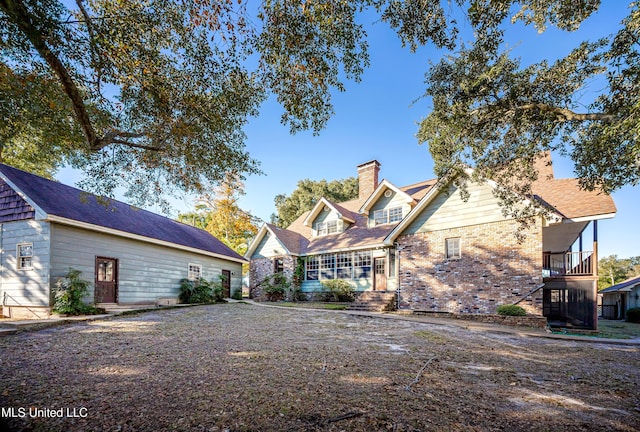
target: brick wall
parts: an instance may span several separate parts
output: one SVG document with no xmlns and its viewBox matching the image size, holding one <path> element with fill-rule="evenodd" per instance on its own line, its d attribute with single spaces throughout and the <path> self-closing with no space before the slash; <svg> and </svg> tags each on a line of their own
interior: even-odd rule
<svg viewBox="0 0 640 432">
<path fill-rule="evenodd" d="M 399 305 L 405 309 L 457 313 L 495 314 L 497 305 L 513 304 L 542 283 L 542 228 L 538 221 L 526 233 L 523 241 L 519 243 L 514 234 L 520 229 L 516 221 L 502 221 L 494 223 L 401 236 L 397 242 L 402 249 L 400 265 L 401 300 Z M 518 303 L 529 313 L 542 315 L 542 289 Z M 448 260 L 445 256 L 445 238 L 461 238 L 461 258 Z"/>
<path fill-rule="evenodd" d="M 259 301 L 266 301 L 267 297 L 260 285 L 265 278 L 274 273 L 274 259 L 279 258 L 283 258 L 283 272 L 287 279 L 291 282 L 296 264 L 296 257 L 285 255 L 283 256 L 276 256 L 268 258 L 252 259 L 250 263 L 249 279 L 250 293 L 250 298 Z"/>
</svg>

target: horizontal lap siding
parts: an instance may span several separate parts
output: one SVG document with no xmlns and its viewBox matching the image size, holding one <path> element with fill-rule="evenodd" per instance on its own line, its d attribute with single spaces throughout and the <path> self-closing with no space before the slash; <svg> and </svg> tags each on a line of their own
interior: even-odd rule
<svg viewBox="0 0 640 432">
<path fill-rule="evenodd" d="M 6 305 L 11 305 L 48 307 L 50 302 L 49 280 L 50 260 L 49 250 L 50 238 L 50 227 L 48 223 L 34 220 L 10 222 L 1 224 L 1 268 L 2 276 L 1 281 L 2 301 L 7 293 Z M 33 243 L 33 270 L 18 270 L 17 265 L 17 245 L 23 243 Z"/>
<path fill-rule="evenodd" d="M 211 257 L 129 239 L 56 224 L 53 229 L 52 250 L 52 278 L 65 276 L 70 266 L 82 271 L 82 278 L 90 281 L 94 285 L 95 263 L 96 256 L 119 259 L 119 271 L 118 302 L 123 303 L 130 303 L 154 301 L 160 297 L 178 297 L 180 280 L 187 277 L 189 263 L 202 265 L 202 276 L 206 279 L 218 282 L 222 270 L 232 271 L 231 292 L 241 289 L 241 264 Z"/>
<path fill-rule="evenodd" d="M 272 257 L 287 254 L 285 249 L 275 236 L 271 235 L 271 233 L 267 233 L 262 240 L 251 257 L 251 259 L 270 258 Z"/>
<path fill-rule="evenodd" d="M 461 197 L 459 189 L 451 184 L 447 190 L 443 191 L 423 210 L 402 234 L 410 234 L 483 224 L 504 220 L 498 201 L 493 195 L 491 187 L 485 184 L 468 184 L 469 199 L 465 202 Z"/>
</svg>

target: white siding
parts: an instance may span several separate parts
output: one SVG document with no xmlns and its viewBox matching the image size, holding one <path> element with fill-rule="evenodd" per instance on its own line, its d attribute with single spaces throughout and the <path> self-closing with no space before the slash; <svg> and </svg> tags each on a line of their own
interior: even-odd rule
<svg viewBox="0 0 640 432">
<path fill-rule="evenodd" d="M 50 238 L 50 225 L 46 222 L 31 220 L 2 223 L 0 227 L 0 245 L 1 251 L 0 266 L 0 301 L 7 305 L 34 306 L 48 307 L 50 302 L 50 256 L 49 252 Z M 18 269 L 17 254 L 17 245 L 23 243 L 33 243 L 33 269 Z"/>
<path fill-rule="evenodd" d="M 423 210 L 402 234 L 408 234 L 433 231 L 500 221 L 505 219 L 497 200 L 493 195 L 492 188 L 485 184 L 469 184 L 468 191 L 470 195 L 467 201 L 462 200 L 459 189 L 452 185 L 442 192 Z"/>
<path fill-rule="evenodd" d="M 225 260 L 162 246 L 62 225 L 54 224 L 52 231 L 51 275 L 53 280 L 66 274 L 70 266 L 83 272 L 81 278 L 91 281 L 93 286 L 95 275 L 95 260 L 97 256 L 118 259 L 118 303 L 134 303 L 153 302 L 160 297 L 178 297 L 180 280 L 187 277 L 189 263 L 202 264 L 202 276 L 206 279 L 218 282 L 222 270 L 232 271 L 231 282 L 231 293 L 241 289 L 242 268 L 240 263 Z"/>
</svg>

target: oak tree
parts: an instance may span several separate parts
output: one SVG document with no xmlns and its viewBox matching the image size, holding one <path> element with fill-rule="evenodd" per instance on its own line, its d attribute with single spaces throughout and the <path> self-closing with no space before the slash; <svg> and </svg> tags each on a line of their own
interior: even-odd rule
<svg viewBox="0 0 640 432">
<path fill-rule="evenodd" d="M 271 216 L 271 222 L 281 227 L 286 228 L 305 212 L 311 210 L 316 203 L 323 197 L 336 203 L 344 202 L 358 197 L 358 179 L 354 177 L 350 177 L 345 179 L 336 180 L 329 182 L 325 180 L 314 181 L 309 179 L 305 179 L 298 181 L 296 189 L 290 195 L 280 194 L 276 196 L 274 200 L 277 212 Z"/>
<path fill-rule="evenodd" d="M 274 94 L 283 107 L 282 121 L 294 132 L 308 128 L 319 133 L 332 114 L 331 92 L 344 90 L 344 80 L 358 80 L 369 63 L 367 37 L 361 18 L 363 9 L 371 10 L 396 31 L 404 46 L 412 50 L 429 43 L 450 53 L 427 70 L 425 95 L 434 105 L 419 127 L 418 139 L 429 146 L 439 176 L 471 165 L 475 175 L 515 186 L 517 192 L 528 193 L 536 175 L 532 162 L 542 150 L 557 150 L 571 157 L 584 187 L 608 192 L 639 181 L 638 108 L 638 43 L 640 32 L 638 4 L 630 3 L 628 16 L 611 35 L 582 43 L 564 58 L 525 65 L 510 51 L 505 29 L 515 22 L 543 31 L 550 25 L 571 33 L 600 7 L 600 0 L 268 0 L 258 3 L 241 0 L 74 0 L 0 0 L 0 158 L 11 153 L 33 165 L 37 155 L 49 155 L 53 169 L 63 161 L 85 170 L 85 187 L 110 195 L 120 185 L 139 203 L 155 200 L 160 193 L 173 189 L 200 193 L 232 171 L 242 175 L 260 172 L 258 163 L 249 156 L 244 146 L 243 126 L 269 94 Z M 598 74 L 605 77 L 595 99 L 583 110 L 579 96 Z"/>
</svg>

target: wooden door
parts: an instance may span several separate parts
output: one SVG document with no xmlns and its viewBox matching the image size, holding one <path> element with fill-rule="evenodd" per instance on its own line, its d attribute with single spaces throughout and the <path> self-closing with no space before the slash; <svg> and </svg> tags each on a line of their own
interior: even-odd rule
<svg viewBox="0 0 640 432">
<path fill-rule="evenodd" d="M 231 276 L 231 272 L 228 270 L 222 270 L 222 280 L 223 294 L 224 298 L 230 298 Z"/>
<path fill-rule="evenodd" d="M 117 259 L 112 258 L 96 257 L 95 297 L 96 303 L 117 303 L 117 269 Z"/>
<path fill-rule="evenodd" d="M 385 258 L 374 258 L 374 290 L 386 291 L 387 287 L 386 267 L 385 262 Z"/>
</svg>

